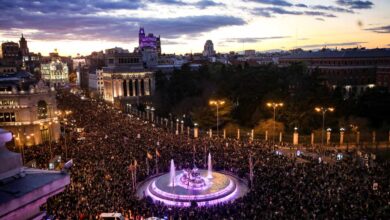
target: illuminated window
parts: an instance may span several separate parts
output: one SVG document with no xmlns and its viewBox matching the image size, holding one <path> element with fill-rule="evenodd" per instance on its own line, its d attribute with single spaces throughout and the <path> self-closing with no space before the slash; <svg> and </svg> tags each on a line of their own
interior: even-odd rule
<svg viewBox="0 0 390 220">
<path fill-rule="evenodd" d="M 47 114 L 48 110 L 47 107 L 47 103 L 45 101 L 41 100 L 38 103 L 37 108 L 38 106 L 38 119 L 45 119 L 47 118 Z"/>
</svg>

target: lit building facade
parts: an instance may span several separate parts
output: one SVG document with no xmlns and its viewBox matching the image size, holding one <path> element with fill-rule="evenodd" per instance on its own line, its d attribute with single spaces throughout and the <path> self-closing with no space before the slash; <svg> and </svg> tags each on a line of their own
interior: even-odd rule
<svg viewBox="0 0 390 220">
<path fill-rule="evenodd" d="M 14 135 L 15 145 L 20 146 L 28 146 L 51 141 L 58 141 L 60 134 L 60 127 L 57 122 L 57 118 L 55 114 L 57 108 L 56 99 L 56 92 L 48 87 L 41 81 L 37 82 L 33 76 L 29 73 L 24 71 L 13 73 L 0 75 L 0 127 L 7 129 Z"/>
<path fill-rule="evenodd" d="M 42 79 L 49 83 L 51 85 L 57 86 L 59 85 L 63 85 L 69 83 L 69 72 L 68 65 L 58 59 L 55 59 L 48 63 L 42 64 L 41 65 L 41 75 Z"/>
<path fill-rule="evenodd" d="M 161 54 L 161 43 L 160 36 L 155 36 L 151 33 L 150 32 L 147 36 L 144 30 L 144 28 L 140 28 L 139 33 L 139 50 L 141 51 L 145 49 L 146 48 L 153 49 L 158 53 L 156 54 Z"/>
<path fill-rule="evenodd" d="M 104 87 L 103 74 L 103 70 L 96 70 L 96 71 L 89 74 L 89 88 L 90 92 L 92 95 L 93 96 L 95 95 L 99 97 L 103 97 L 104 95 Z"/>
<path fill-rule="evenodd" d="M 107 62 L 107 67 L 104 67 L 102 73 L 103 77 L 104 93 L 104 98 L 106 101 L 113 102 L 117 101 L 121 102 L 122 99 L 133 100 L 139 100 L 140 97 L 144 98 L 151 96 L 154 92 L 154 72 L 143 67 L 141 54 L 136 53 L 118 53 L 114 54 L 106 54 Z"/>
</svg>

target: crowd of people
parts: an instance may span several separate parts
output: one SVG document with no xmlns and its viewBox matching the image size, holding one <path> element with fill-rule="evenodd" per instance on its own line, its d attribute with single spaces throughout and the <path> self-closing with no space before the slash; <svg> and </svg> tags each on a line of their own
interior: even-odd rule
<svg viewBox="0 0 390 220">
<path fill-rule="evenodd" d="M 119 212 L 129 218 L 154 217 L 177 219 L 339 219 L 384 219 L 390 217 L 390 163 L 386 162 L 378 163 L 368 168 L 354 155 L 332 164 L 319 163 L 318 160 L 308 160 L 302 164 L 293 158 L 275 154 L 271 149 L 270 143 L 262 141 L 249 141 L 230 139 L 202 137 L 196 138 L 181 134 L 177 135 L 168 127 L 148 122 L 137 117 L 124 114 L 101 101 L 89 99 L 81 100 L 78 96 L 66 91 L 59 91 L 58 96 L 58 109 L 73 111 L 68 120 L 74 120 L 78 128 L 84 128 L 83 135 L 85 139 L 79 140 L 77 132 L 69 136 L 67 143 L 68 158 L 72 158 L 74 164 L 70 171 L 71 182 L 64 192 L 49 199 L 45 208 L 48 214 L 58 219 L 95 219 L 103 212 Z M 210 151 L 213 156 L 213 170 L 227 170 L 244 179 L 249 179 L 249 156 L 253 157 L 253 182 L 248 181 L 250 189 L 246 195 L 233 202 L 209 207 L 189 207 L 185 208 L 171 207 L 153 203 L 150 198 L 138 198 L 132 185 L 132 177 L 127 167 L 137 161 L 137 182 L 142 181 L 157 172 L 168 172 L 170 159 L 174 159 L 178 169 L 191 167 L 195 163 L 198 168 L 205 168 L 207 155 Z M 42 145 L 26 149 L 26 160 L 36 159 L 38 165 L 46 167 L 50 156 L 46 145 Z M 65 155 L 64 140 L 57 143 L 52 143 L 51 147 L 55 155 Z M 148 160 L 148 154 L 154 158 Z M 157 156 L 158 162 L 154 163 Z"/>
</svg>

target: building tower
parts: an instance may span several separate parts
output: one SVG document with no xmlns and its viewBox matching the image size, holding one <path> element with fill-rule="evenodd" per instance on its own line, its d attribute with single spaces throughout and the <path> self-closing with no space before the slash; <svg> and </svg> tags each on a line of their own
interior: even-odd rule
<svg viewBox="0 0 390 220">
<path fill-rule="evenodd" d="M 28 50 L 27 42 L 23 35 L 22 33 L 22 35 L 19 42 L 21 55 L 22 55 L 24 61 L 24 57 L 28 57 L 29 53 L 29 48 Z"/>
<path fill-rule="evenodd" d="M 145 38 L 145 32 L 143 27 L 141 27 L 139 31 L 139 48 L 141 49 L 142 40 Z"/>
<path fill-rule="evenodd" d="M 211 57 L 215 55 L 216 53 L 214 49 L 213 42 L 211 40 L 207 40 L 204 46 L 203 55 L 203 56 L 207 57 Z"/>
</svg>

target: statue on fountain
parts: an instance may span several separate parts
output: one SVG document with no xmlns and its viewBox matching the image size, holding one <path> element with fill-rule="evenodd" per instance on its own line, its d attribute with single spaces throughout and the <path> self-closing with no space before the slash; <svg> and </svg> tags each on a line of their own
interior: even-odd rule
<svg viewBox="0 0 390 220">
<path fill-rule="evenodd" d="M 202 178 L 198 169 L 195 165 L 193 169 L 185 169 L 184 168 L 182 177 L 180 179 L 181 182 L 188 187 L 195 189 L 204 187 L 206 184 L 205 180 Z"/>
</svg>

